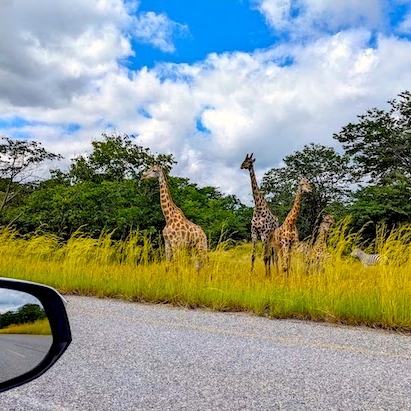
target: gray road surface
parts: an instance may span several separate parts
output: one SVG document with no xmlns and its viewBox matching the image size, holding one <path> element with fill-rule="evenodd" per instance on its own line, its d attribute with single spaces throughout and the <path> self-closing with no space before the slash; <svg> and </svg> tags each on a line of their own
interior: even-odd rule
<svg viewBox="0 0 411 411">
<path fill-rule="evenodd" d="M 411 337 L 361 328 L 341 327 L 297 321 L 273 320 L 243 314 L 221 313 L 137 304 L 80 297 L 68 297 L 68 307 L 74 341 L 66 353 L 50 371 L 28 385 L 0 394 L 0 410 L 52 410 L 100 410 L 191 410 L 411 410 Z"/>
<path fill-rule="evenodd" d="M 52 344 L 52 336 L 16 334 L 0 334 L 0 382 L 4 382 L 10 379 L 29 371 L 39 364 L 44 359 Z"/>
</svg>

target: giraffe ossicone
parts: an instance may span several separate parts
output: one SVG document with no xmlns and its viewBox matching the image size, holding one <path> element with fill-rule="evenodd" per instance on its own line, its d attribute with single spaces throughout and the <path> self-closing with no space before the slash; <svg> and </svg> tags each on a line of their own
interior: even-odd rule
<svg viewBox="0 0 411 411">
<path fill-rule="evenodd" d="M 192 222 L 186 218 L 182 210 L 174 203 L 170 193 L 165 173 L 159 165 L 155 164 L 150 169 L 143 173 L 141 180 L 152 179 L 156 179 L 159 181 L 160 199 L 161 208 L 166 221 L 166 225 L 163 230 L 167 267 L 173 255 L 183 249 L 195 251 L 196 259 L 196 266 L 197 272 L 208 261 L 207 248 L 207 238 L 203 229 L 198 225 Z"/>
<path fill-rule="evenodd" d="M 274 249 L 269 244 L 270 233 L 279 226 L 279 220 L 271 211 L 266 201 L 259 188 L 256 178 L 253 165 L 255 158 L 253 158 L 253 153 L 250 155 L 247 154 L 239 169 L 245 169 L 249 170 L 254 201 L 254 206 L 253 215 L 251 223 L 252 255 L 251 269 L 253 272 L 257 243 L 260 238 L 264 248 L 264 256 L 263 256 L 265 267 L 266 275 L 270 276 L 270 268 L 271 262 L 276 262 L 276 257 Z"/>
<path fill-rule="evenodd" d="M 282 225 L 274 230 L 270 235 L 269 243 L 275 250 L 280 260 L 282 271 L 286 274 L 288 274 L 291 260 L 291 253 L 294 246 L 298 241 L 298 233 L 296 223 L 300 211 L 301 199 L 303 193 L 310 193 L 312 190 L 311 186 L 307 179 L 302 178 L 299 183 L 295 196 L 293 205 Z"/>
<path fill-rule="evenodd" d="M 331 225 L 335 223 L 334 217 L 330 214 L 324 214 L 318 230 L 318 234 L 316 239 L 312 245 L 308 250 L 306 257 L 308 264 L 308 268 L 313 268 L 317 271 L 320 270 L 323 263 L 329 256 L 329 254 L 327 251 L 327 245 L 326 241 Z"/>
</svg>

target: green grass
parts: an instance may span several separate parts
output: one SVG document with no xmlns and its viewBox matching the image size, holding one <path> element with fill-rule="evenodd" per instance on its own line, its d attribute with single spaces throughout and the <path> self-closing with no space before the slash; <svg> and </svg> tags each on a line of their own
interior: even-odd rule
<svg viewBox="0 0 411 411">
<path fill-rule="evenodd" d="M 361 245 L 361 233 L 349 233 L 346 222 L 342 222 L 332 231 L 329 241 L 330 256 L 320 272 L 308 272 L 301 256 L 295 255 L 288 278 L 272 269 L 272 278 L 266 278 L 262 258 L 257 258 L 254 273 L 250 272 L 251 244 L 245 244 L 226 250 L 223 244 L 210 254 L 210 264 L 197 274 L 192 260 L 186 255 L 178 256 L 167 272 L 164 260 L 158 251 L 154 250 L 147 239 L 136 233 L 123 242 L 113 242 L 109 233 L 103 233 L 100 239 L 95 240 L 76 233 L 65 245 L 52 235 L 38 235 L 28 238 L 21 238 L 15 232 L 5 229 L 0 234 L 0 262 L 3 276 L 45 283 L 67 294 L 120 298 L 125 300 L 175 304 L 187 307 L 204 307 L 225 311 L 245 311 L 277 318 L 300 318 L 340 323 L 357 324 L 411 332 L 411 224 L 389 233 L 382 228 L 377 234 L 374 248 L 384 256 L 384 263 L 378 266 L 366 267 L 348 255 L 354 246 Z"/>
</svg>

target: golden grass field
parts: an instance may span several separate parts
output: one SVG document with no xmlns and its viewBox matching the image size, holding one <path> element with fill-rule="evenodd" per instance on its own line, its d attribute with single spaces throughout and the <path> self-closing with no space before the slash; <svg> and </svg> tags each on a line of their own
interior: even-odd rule
<svg viewBox="0 0 411 411">
<path fill-rule="evenodd" d="M 42 335 L 52 335 L 50 325 L 48 319 L 42 319 L 31 323 L 19 324 L 13 324 L 0 330 L 0 334 L 21 334 Z"/>
<path fill-rule="evenodd" d="M 278 318 L 300 318 L 348 324 L 359 324 L 411 332 L 411 224 L 389 232 L 382 227 L 376 234 L 374 248 L 367 252 L 379 252 L 383 257 L 383 263 L 377 266 L 365 267 L 348 255 L 355 245 L 364 249 L 361 243 L 361 233 L 349 233 L 346 222 L 342 221 L 332 230 L 328 241 L 330 256 L 319 272 L 308 272 L 301 256 L 295 255 L 288 278 L 272 269 L 272 278 L 266 278 L 262 258 L 257 258 L 254 273 L 250 272 L 251 258 L 251 244 L 243 244 L 229 249 L 224 241 L 215 250 L 210 252 L 210 263 L 197 274 L 192 260 L 186 256 L 175 258 L 167 273 L 161 252 L 152 248 L 150 242 L 138 233 L 133 233 L 126 241 L 116 242 L 111 239 L 110 233 L 103 233 L 99 239 L 91 239 L 77 233 L 65 244 L 55 236 L 38 234 L 25 239 L 7 228 L 0 231 L 0 263 L 2 267 L 2 276 L 23 279 L 48 284 L 66 294 L 71 294 L 118 298 L 133 301 L 174 304 L 189 307 L 205 307 L 216 310 L 243 311 Z"/>
</svg>

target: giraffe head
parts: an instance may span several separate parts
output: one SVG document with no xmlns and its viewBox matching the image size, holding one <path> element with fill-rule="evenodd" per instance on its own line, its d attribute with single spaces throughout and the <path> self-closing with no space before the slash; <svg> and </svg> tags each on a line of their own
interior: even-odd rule
<svg viewBox="0 0 411 411">
<path fill-rule="evenodd" d="M 300 180 L 299 187 L 301 191 L 301 192 L 306 193 L 311 193 L 312 191 L 311 185 L 309 183 L 307 179 L 303 178 Z"/>
<path fill-rule="evenodd" d="M 158 179 L 161 174 L 161 167 L 157 164 L 155 164 L 142 174 L 141 179 L 142 180 L 150 179 L 154 179 L 154 178 Z"/>
<path fill-rule="evenodd" d="M 325 214 L 323 217 L 323 218 L 322 222 L 328 224 L 326 225 L 330 225 L 334 223 L 335 221 L 334 217 L 333 216 L 329 214 Z"/>
<path fill-rule="evenodd" d="M 253 159 L 253 153 L 250 155 L 247 154 L 245 159 L 242 163 L 240 167 L 242 169 L 250 169 L 255 161 L 255 159 Z"/>
<path fill-rule="evenodd" d="M 326 233 L 327 232 L 332 224 L 335 223 L 335 220 L 333 216 L 329 214 L 324 214 L 322 220 L 321 227 L 322 225 L 323 231 L 324 229 Z"/>
</svg>

